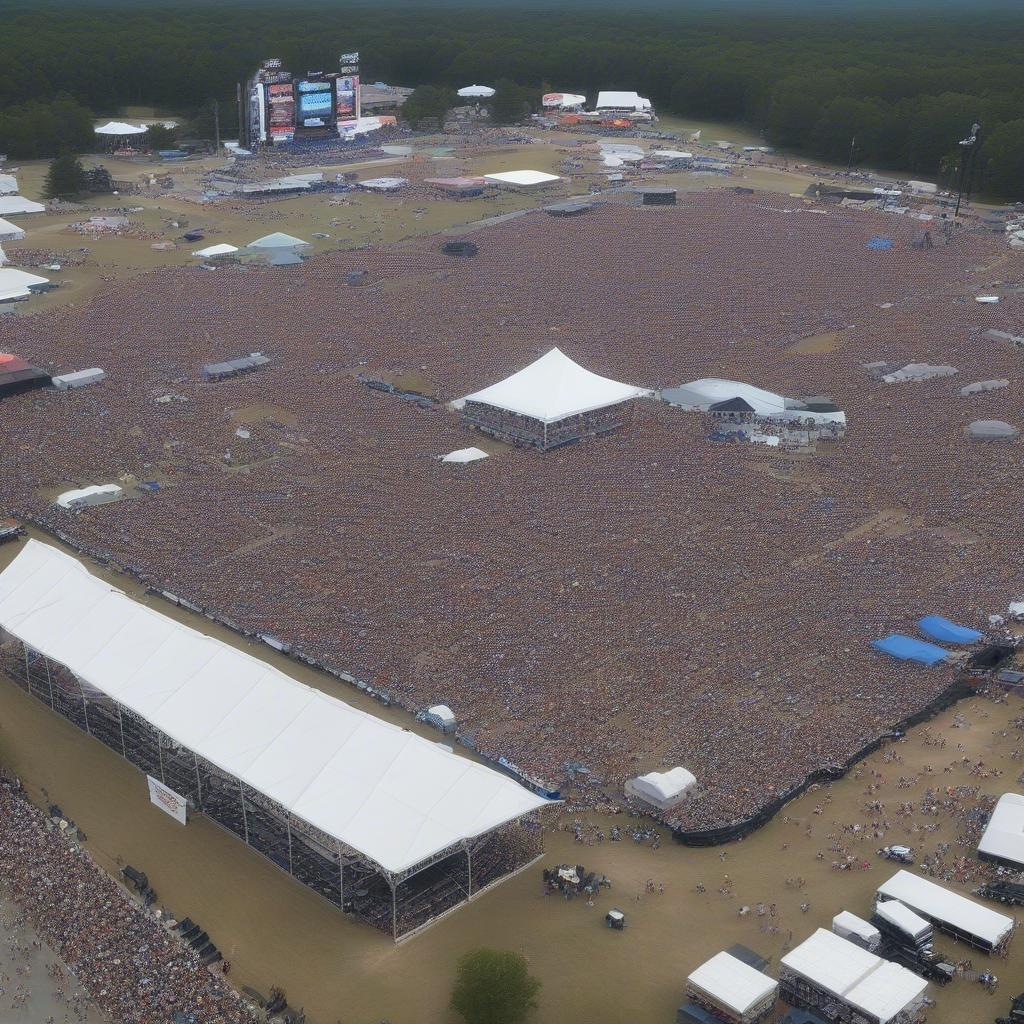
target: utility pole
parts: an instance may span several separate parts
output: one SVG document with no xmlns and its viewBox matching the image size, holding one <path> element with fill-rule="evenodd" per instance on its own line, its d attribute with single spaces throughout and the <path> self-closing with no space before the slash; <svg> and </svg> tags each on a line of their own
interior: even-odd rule
<svg viewBox="0 0 1024 1024">
<path fill-rule="evenodd" d="M 958 142 L 962 152 L 958 188 L 958 194 L 954 214 L 954 218 L 958 217 L 965 188 L 969 197 L 970 191 L 970 181 L 979 145 L 981 127 L 980 123 L 973 123 L 970 136 Z"/>
<path fill-rule="evenodd" d="M 219 111 L 219 101 L 215 99 L 213 102 L 213 108 L 215 131 L 215 142 L 216 152 L 219 153 L 220 147 L 220 134 Z"/>
<path fill-rule="evenodd" d="M 856 139 L 854 135 L 851 139 L 848 162 L 847 173 L 848 177 L 851 173 Z"/>
</svg>

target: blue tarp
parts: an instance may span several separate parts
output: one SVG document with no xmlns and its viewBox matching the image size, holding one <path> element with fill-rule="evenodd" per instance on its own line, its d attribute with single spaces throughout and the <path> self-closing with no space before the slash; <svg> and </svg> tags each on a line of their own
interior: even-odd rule
<svg viewBox="0 0 1024 1024">
<path fill-rule="evenodd" d="M 873 236 L 867 244 L 867 248 L 875 250 L 884 250 L 893 248 L 893 243 L 892 239 L 882 236 Z"/>
<path fill-rule="evenodd" d="M 923 617 L 918 621 L 918 626 L 922 633 L 937 641 L 958 644 L 971 644 L 981 639 L 983 634 L 976 630 L 959 625 L 941 616 L 932 615 Z"/>
<path fill-rule="evenodd" d="M 905 635 L 893 634 L 881 639 L 872 641 L 872 646 L 882 652 L 902 660 L 910 660 L 929 666 L 939 663 L 947 657 L 948 652 L 940 647 Z"/>
</svg>

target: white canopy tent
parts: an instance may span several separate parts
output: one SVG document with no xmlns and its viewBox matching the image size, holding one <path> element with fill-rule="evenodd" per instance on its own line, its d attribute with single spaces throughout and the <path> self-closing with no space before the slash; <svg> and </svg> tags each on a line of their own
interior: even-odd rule
<svg viewBox="0 0 1024 1024">
<path fill-rule="evenodd" d="M 776 981 L 727 952 L 719 952 L 691 973 L 687 978 L 688 989 L 701 1000 L 705 1000 L 742 1020 L 758 1017 L 774 1004 L 778 985 Z"/>
<path fill-rule="evenodd" d="M 117 484 L 105 484 L 103 485 L 93 485 L 64 492 L 56 498 L 55 503 L 60 507 L 67 510 L 73 510 L 108 503 L 119 499 L 123 493 L 123 489 Z"/>
<path fill-rule="evenodd" d="M 0 216 L 6 216 L 38 213 L 45 212 L 45 205 L 25 198 L 19 195 L 0 196 Z"/>
<path fill-rule="evenodd" d="M 561 180 L 560 176 L 536 170 L 516 170 L 518 171 L 497 172 L 483 175 L 485 181 L 497 185 L 510 186 L 522 188 L 529 188 L 551 184 Z"/>
<path fill-rule="evenodd" d="M 625 786 L 626 793 L 663 809 L 667 809 L 683 801 L 696 783 L 696 777 L 684 767 L 677 766 L 666 772 L 653 772 L 628 780 Z"/>
<path fill-rule="evenodd" d="M 143 134 L 148 130 L 146 126 L 133 125 L 122 122 L 110 121 L 104 125 L 96 127 L 94 130 L 95 134 L 111 137 L 116 137 L 138 135 Z"/>
<path fill-rule="evenodd" d="M 881 945 L 881 934 L 876 927 L 853 913 L 844 910 L 833 917 L 832 924 L 832 931 L 838 936 L 863 947 L 870 951 L 876 950 Z"/>
<path fill-rule="evenodd" d="M 228 243 L 218 243 L 193 252 L 193 256 L 201 258 L 212 258 L 232 254 L 238 252 L 239 248 Z"/>
<path fill-rule="evenodd" d="M 18 194 L 19 189 L 17 180 L 14 175 L 4 173 L 0 173 L 0 195 Z"/>
<path fill-rule="evenodd" d="M 702 378 L 663 392 L 662 397 L 674 405 L 695 410 L 706 411 L 716 404 L 739 397 L 752 407 L 755 414 L 766 416 L 778 415 L 786 411 L 786 399 L 782 396 L 746 383 L 718 378 Z"/>
<path fill-rule="evenodd" d="M 574 415 L 578 415 L 649 394 L 648 390 L 604 378 L 585 369 L 564 354 L 556 347 L 523 369 L 504 380 L 453 403 L 457 409 L 469 401 L 493 406 L 550 424 Z"/>
<path fill-rule="evenodd" d="M 2 267 L 0 271 L 0 301 L 9 301 L 30 296 L 32 289 L 49 284 L 49 279 L 24 271 L 9 267 Z"/>
<path fill-rule="evenodd" d="M 564 93 L 547 93 L 542 98 L 542 104 L 544 108 L 553 109 L 573 109 L 581 107 L 586 103 L 586 97 L 583 95 Z"/>
<path fill-rule="evenodd" d="M 247 248 L 260 250 L 277 249 L 286 249 L 307 246 L 311 244 L 301 239 L 283 232 L 274 232 L 249 243 Z"/>
<path fill-rule="evenodd" d="M 1016 793 L 1005 793 L 998 800 L 978 846 L 978 852 L 982 858 L 1010 864 L 1024 869 L 1024 796 Z M 1012 604 L 1011 613 L 1015 612 Z"/>
<path fill-rule="evenodd" d="M 447 463 L 464 464 L 488 458 L 488 453 L 479 448 L 474 446 L 453 451 L 442 457 L 441 461 Z"/>
<path fill-rule="evenodd" d="M 0 242 L 5 241 L 13 241 L 25 238 L 26 232 L 18 226 L 0 217 Z"/>
<path fill-rule="evenodd" d="M 0 627 L 151 723 L 161 732 L 392 874 L 402 873 L 438 853 L 545 806 L 547 802 L 505 776 L 299 682 L 261 660 L 145 607 L 90 573 L 77 559 L 32 539 L 0 576 Z"/>
<path fill-rule="evenodd" d="M 635 91 L 600 91 L 594 108 L 599 111 L 604 110 L 630 110 L 638 112 L 650 111 L 652 106 L 650 99 L 639 96 Z"/>
<path fill-rule="evenodd" d="M 458 89 L 457 96 L 464 98 L 490 98 L 494 96 L 496 91 L 494 88 L 475 84 Z"/>
</svg>

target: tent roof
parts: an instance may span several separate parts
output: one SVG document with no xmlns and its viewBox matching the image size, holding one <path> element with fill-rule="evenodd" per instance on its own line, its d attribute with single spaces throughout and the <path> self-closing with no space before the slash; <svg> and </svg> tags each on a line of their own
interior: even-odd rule
<svg viewBox="0 0 1024 1024">
<path fill-rule="evenodd" d="M 582 106 L 586 101 L 586 97 L 582 95 L 565 93 L 547 93 L 542 98 L 542 106 L 552 108 L 565 108 L 577 106 Z"/>
<path fill-rule="evenodd" d="M 634 91 L 601 91 L 598 95 L 595 109 L 632 109 L 638 111 L 651 110 L 651 100 L 640 96 Z"/>
<path fill-rule="evenodd" d="M 29 200 L 19 195 L 0 196 L 0 216 L 44 212 L 46 208 L 43 204 Z"/>
<path fill-rule="evenodd" d="M 878 895 L 895 899 L 928 918 L 939 921 L 968 933 L 996 947 L 1012 932 L 1014 924 L 1011 918 L 911 872 L 902 869 L 878 888 Z"/>
<path fill-rule="evenodd" d="M 239 251 L 239 248 L 227 243 L 218 243 L 193 252 L 193 256 L 204 257 L 202 258 L 231 254 Z"/>
<path fill-rule="evenodd" d="M 786 408 L 786 401 L 784 397 L 761 388 L 742 382 L 719 378 L 702 378 L 674 388 L 661 391 L 661 397 L 673 404 L 696 409 L 707 410 L 718 404 L 734 398 L 742 398 L 757 415 L 770 415 L 782 413 Z"/>
<path fill-rule="evenodd" d="M 96 127 L 94 130 L 95 134 L 111 136 L 122 136 L 142 134 L 147 131 L 147 127 L 143 126 L 133 125 L 122 122 L 110 121 L 104 125 Z"/>
<path fill-rule="evenodd" d="M 1020 432 L 1017 428 L 1006 422 L 997 420 L 975 420 L 968 425 L 967 432 L 970 437 L 989 439 L 1012 439 L 1018 436 Z"/>
<path fill-rule="evenodd" d="M 636 789 L 660 801 L 672 800 L 689 789 L 697 783 L 694 775 L 684 767 L 677 766 L 666 772 L 651 772 L 633 779 L 633 784 Z"/>
<path fill-rule="evenodd" d="M 515 170 L 517 171 L 497 172 L 484 175 L 485 180 L 493 183 L 526 186 L 545 184 L 561 180 L 560 176 L 536 170 Z"/>
<path fill-rule="evenodd" d="M 247 248 L 290 248 L 298 246 L 305 246 L 311 244 L 299 238 L 283 232 L 274 232 L 249 243 Z"/>
<path fill-rule="evenodd" d="M 457 92 L 458 97 L 471 98 L 475 97 L 484 98 L 494 97 L 496 91 L 494 88 L 481 85 L 472 85 L 460 88 Z"/>
<path fill-rule="evenodd" d="M 442 458 L 442 462 L 449 463 L 458 463 L 462 464 L 488 458 L 488 453 L 477 447 L 469 447 L 450 452 Z"/>
<path fill-rule="evenodd" d="M 31 539 L 0 577 L 0 625 L 27 644 L 70 669 L 74 674 L 151 722 L 156 728 L 392 873 L 400 872 L 463 840 L 483 834 L 548 803 L 508 777 L 299 682 L 266 663 L 138 603 L 88 572 L 84 564 L 54 548 Z"/>
<path fill-rule="evenodd" d="M 741 1016 L 772 994 L 777 989 L 777 982 L 727 952 L 720 952 L 691 973 L 687 979 L 690 985 L 701 990 L 718 1002 Z"/>
<path fill-rule="evenodd" d="M 938 646 L 907 636 L 899 634 L 892 634 L 884 638 L 872 641 L 872 645 L 875 649 L 901 660 L 910 660 L 929 666 L 934 665 L 946 659 L 949 652 Z"/>
<path fill-rule="evenodd" d="M 0 268 L 0 292 L 16 288 L 22 289 L 37 285 L 49 284 L 49 279 L 21 270 L 9 267 Z"/>
<path fill-rule="evenodd" d="M 26 233 L 22 228 L 0 217 L 0 241 L 17 240 L 24 238 Z"/>
<path fill-rule="evenodd" d="M 622 402 L 649 393 L 643 389 L 601 377 L 581 367 L 556 347 L 523 369 L 502 381 L 467 396 L 459 404 L 471 401 L 500 408 L 548 423 Z"/>
<path fill-rule="evenodd" d="M 18 182 L 14 175 L 4 173 L 0 173 L 0 195 L 14 194 L 18 192 Z"/>
<path fill-rule="evenodd" d="M 976 630 L 961 626 L 941 616 L 933 615 L 922 617 L 918 622 L 918 627 L 923 633 L 936 641 L 959 644 L 971 644 L 981 639 L 983 634 Z"/>
<path fill-rule="evenodd" d="M 979 852 L 1018 864 L 1024 867 L 1024 796 L 1014 793 L 1006 793 L 999 798 L 978 847 Z"/>
</svg>

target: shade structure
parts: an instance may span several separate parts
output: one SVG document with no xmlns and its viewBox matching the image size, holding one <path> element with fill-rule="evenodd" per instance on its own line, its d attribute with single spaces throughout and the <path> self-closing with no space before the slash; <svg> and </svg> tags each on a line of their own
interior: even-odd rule
<svg viewBox="0 0 1024 1024">
<path fill-rule="evenodd" d="M 3 266 L 0 270 L 0 302 L 26 297 L 34 290 L 50 284 L 48 279 L 19 269 Z"/>
<path fill-rule="evenodd" d="M 873 647 L 883 653 L 888 654 L 900 660 L 913 661 L 930 667 L 943 661 L 948 657 L 948 652 L 941 647 L 900 634 L 892 634 L 884 638 L 872 642 Z"/>
<path fill-rule="evenodd" d="M 123 705 L 164 733 L 322 832 L 355 850 L 387 872 L 398 874 L 445 850 L 545 806 L 547 802 L 508 777 L 300 683 L 270 665 L 138 603 L 90 573 L 76 558 L 31 539 L 0 577 L 0 627 L 46 657 L 67 667 L 79 680 Z"/>
<path fill-rule="evenodd" d="M 587 98 L 583 95 L 564 93 L 549 93 L 542 96 L 542 104 L 544 108 L 553 109 L 571 109 L 581 107 L 585 104 Z"/>
<path fill-rule="evenodd" d="M 549 185 L 561 180 L 560 176 L 536 170 L 516 170 L 518 171 L 496 172 L 484 175 L 485 181 L 499 185 L 522 187 L 535 187 L 545 185 Z"/>
<path fill-rule="evenodd" d="M 625 787 L 627 794 L 638 798 L 663 809 L 667 809 L 681 802 L 696 783 L 696 778 L 690 771 L 681 766 L 677 766 L 666 772 L 651 772 L 628 781 Z"/>
<path fill-rule="evenodd" d="M 1014 926 L 1013 919 L 909 871 L 900 870 L 877 889 L 878 899 L 896 899 L 939 927 L 990 951 L 1000 948 L 1011 936 Z"/>
<path fill-rule="evenodd" d="M 923 616 L 918 622 L 918 626 L 921 631 L 932 639 L 941 642 L 959 644 L 970 644 L 982 639 L 983 634 L 976 630 L 959 625 L 944 617 L 936 615 Z"/>
<path fill-rule="evenodd" d="M 496 91 L 494 88 L 475 84 L 458 89 L 457 96 L 464 98 L 489 98 L 494 96 Z"/>
<path fill-rule="evenodd" d="M 235 253 L 239 251 L 238 247 L 232 245 L 227 243 L 218 243 L 193 252 L 194 256 L 202 258 L 211 258 Z"/>
<path fill-rule="evenodd" d="M 464 464 L 488 458 L 488 453 L 477 447 L 470 447 L 459 449 L 451 452 L 442 457 L 442 462 L 449 463 Z"/>
<path fill-rule="evenodd" d="M 14 175 L 4 173 L 0 173 L 0 195 L 8 195 L 18 193 L 19 189 L 17 180 Z"/>
<path fill-rule="evenodd" d="M 247 247 L 251 249 L 264 250 L 270 249 L 293 248 L 301 246 L 307 246 L 311 244 L 301 239 L 283 232 L 275 232 L 261 237 L 249 243 Z"/>
<path fill-rule="evenodd" d="M 0 217 L 0 242 L 7 241 L 15 241 L 25 238 L 26 232 L 18 226 Z"/>
<path fill-rule="evenodd" d="M 1016 793 L 1005 793 L 998 800 L 978 846 L 978 852 L 982 859 L 991 860 L 1024 870 L 1024 796 Z"/>
<path fill-rule="evenodd" d="M 634 91 L 600 91 L 594 108 L 599 111 L 607 109 L 612 110 L 631 110 L 639 112 L 651 110 L 651 100 L 640 96 Z"/>
<path fill-rule="evenodd" d="M 974 440 L 989 441 L 1011 441 L 1017 438 L 1020 432 L 1018 428 L 1006 422 L 998 420 L 976 420 L 969 424 L 966 430 L 967 436 Z"/>
<path fill-rule="evenodd" d="M 688 976 L 688 993 L 698 998 L 702 997 L 712 1004 L 738 1019 L 743 1020 L 760 1014 L 774 1003 L 777 984 L 773 979 L 726 952 L 720 952 L 700 966 Z"/>
<path fill-rule="evenodd" d="M 502 381 L 465 397 L 460 403 L 475 402 L 496 407 L 549 424 L 565 418 L 623 402 L 649 393 L 644 389 L 605 378 L 586 370 L 555 347 L 525 368 Z"/>
<path fill-rule="evenodd" d="M 46 207 L 42 204 L 25 198 L 19 195 L 0 196 L 0 216 L 20 215 L 45 212 Z"/>
<path fill-rule="evenodd" d="M 95 134 L 112 137 L 127 136 L 144 134 L 148 130 L 146 126 L 133 125 L 122 122 L 111 121 L 94 129 Z"/>
<path fill-rule="evenodd" d="M 743 399 L 755 414 L 765 416 L 779 415 L 786 411 L 786 400 L 783 396 L 743 382 L 719 378 L 702 378 L 671 389 L 667 389 L 661 392 L 662 399 L 685 408 L 706 411 L 721 403 L 734 399 Z"/>
</svg>

